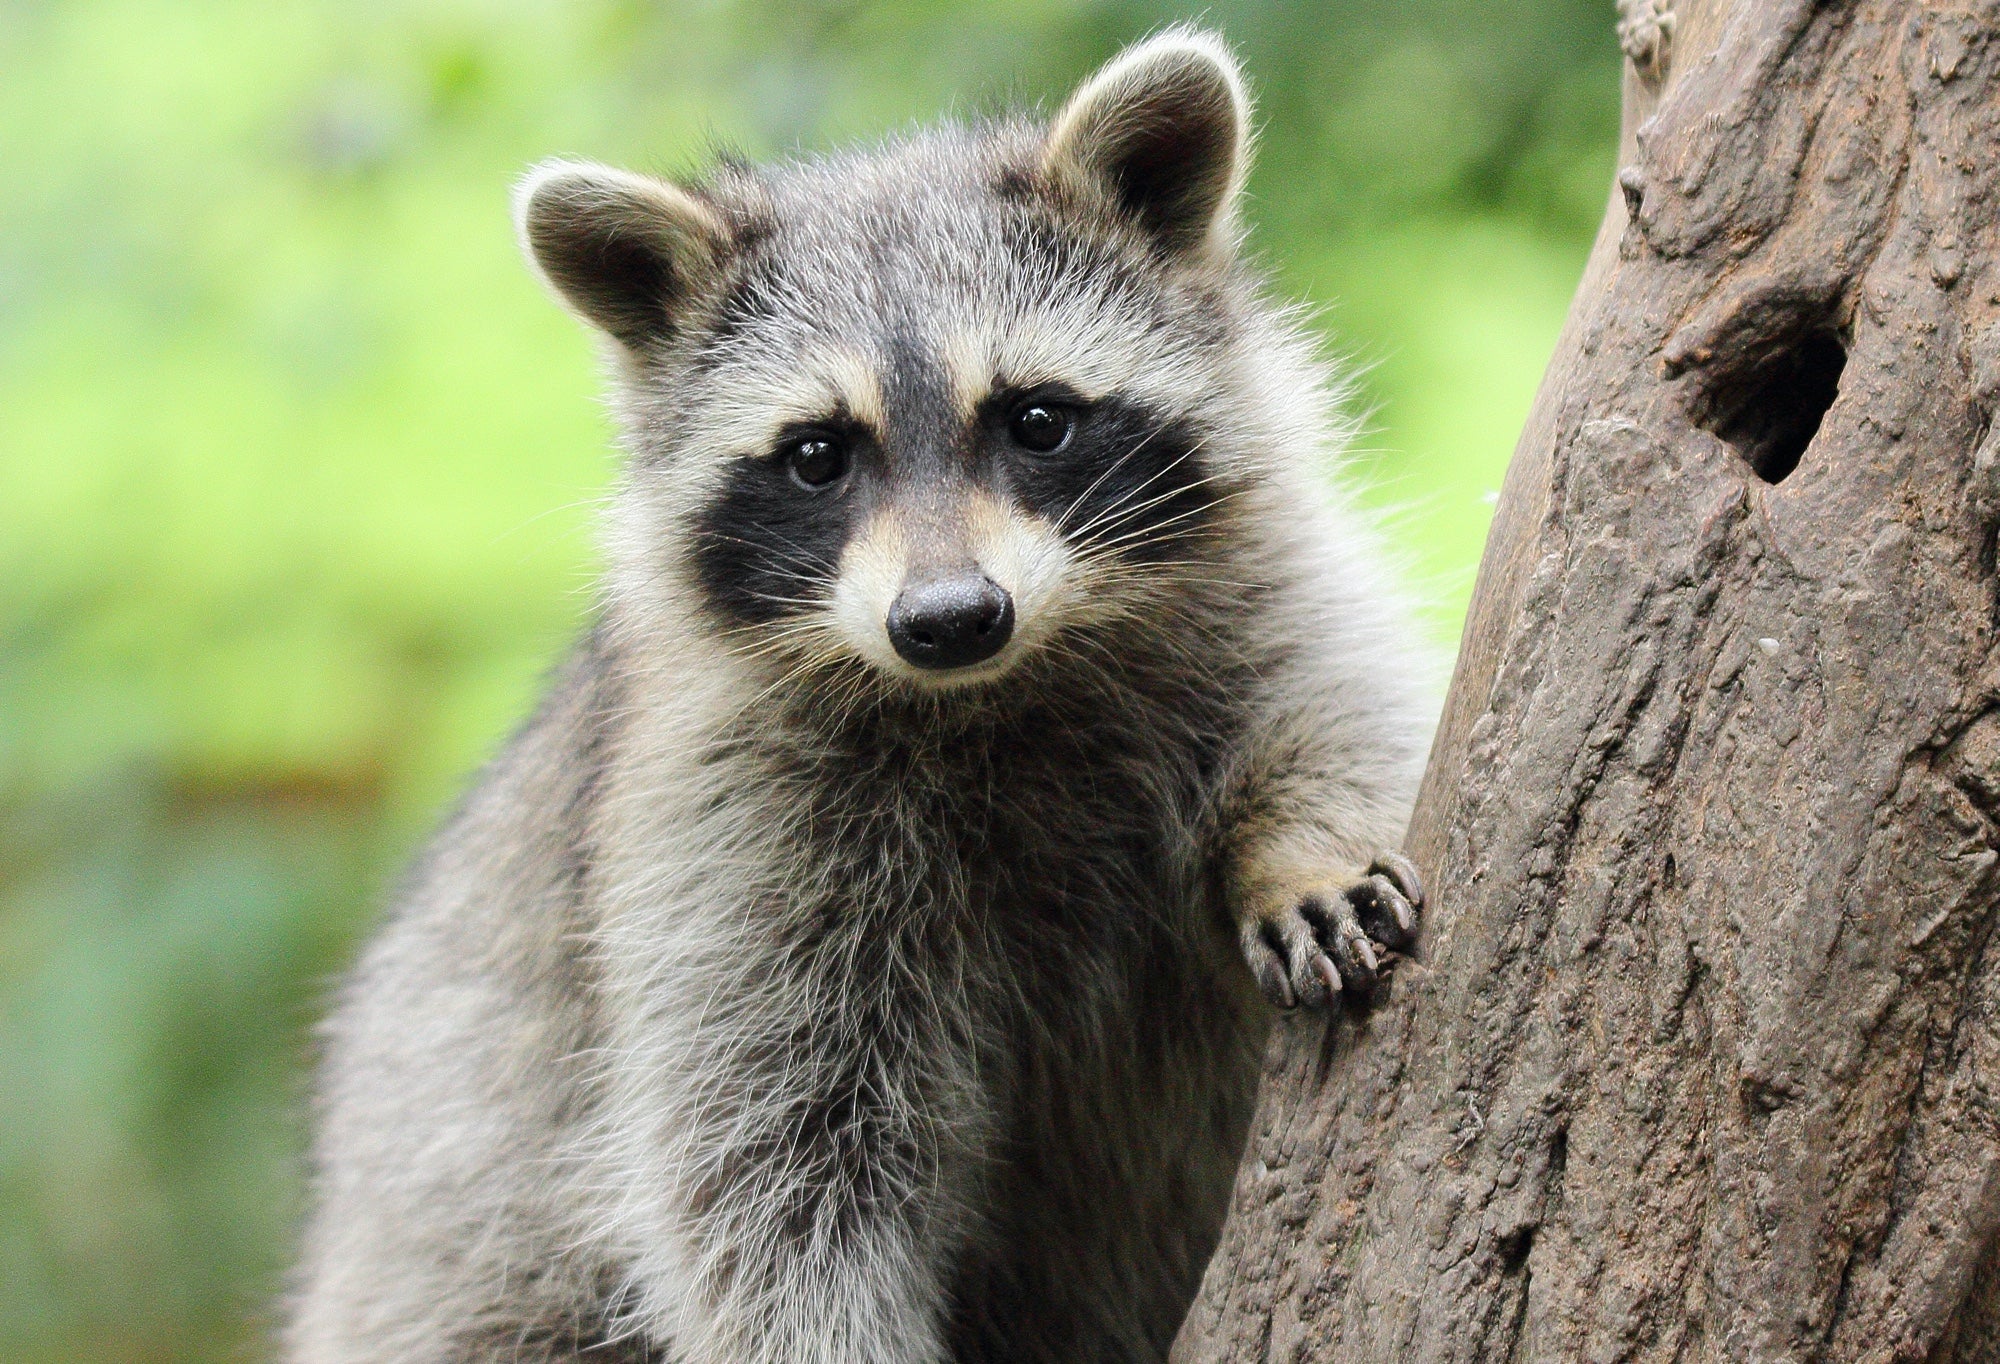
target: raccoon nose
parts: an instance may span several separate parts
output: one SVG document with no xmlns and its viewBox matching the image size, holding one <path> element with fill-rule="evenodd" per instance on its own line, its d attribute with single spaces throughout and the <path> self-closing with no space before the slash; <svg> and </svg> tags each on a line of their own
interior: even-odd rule
<svg viewBox="0 0 2000 1364">
<path fill-rule="evenodd" d="M 964 667 L 992 658 L 1008 642 L 1014 624 L 1014 610 L 1010 595 L 983 573 L 974 572 L 907 585 L 891 605 L 886 626 L 893 647 L 902 658 L 920 668 L 939 670 Z"/>
</svg>

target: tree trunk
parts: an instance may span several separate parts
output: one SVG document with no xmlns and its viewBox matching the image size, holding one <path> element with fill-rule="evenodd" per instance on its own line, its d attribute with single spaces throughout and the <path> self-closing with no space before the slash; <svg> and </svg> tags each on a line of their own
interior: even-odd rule
<svg viewBox="0 0 2000 1364">
<path fill-rule="evenodd" d="M 1290 1019 L 1277 1039 L 1225 1237 L 1174 1354 L 1178 1364 L 1235 1361 L 2000 1361 L 2000 959 L 1989 937 L 2000 888 L 2000 655 L 1994 654 L 2000 439 L 1987 425 L 2000 385 L 2000 0 L 1680 0 L 1626 0 L 1626 123 L 1618 191 L 1505 485 L 1409 846 L 1433 891 L 1427 942 L 1368 1020 Z"/>
</svg>

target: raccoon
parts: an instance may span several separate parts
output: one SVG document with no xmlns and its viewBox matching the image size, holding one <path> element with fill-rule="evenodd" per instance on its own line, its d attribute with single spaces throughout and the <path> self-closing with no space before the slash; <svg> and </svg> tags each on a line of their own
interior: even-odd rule
<svg viewBox="0 0 2000 1364">
<path fill-rule="evenodd" d="M 726 161 L 690 184 L 567 162 L 534 170 L 516 196 L 524 249 L 559 299 L 604 335 L 627 462 L 607 515 L 607 572 L 595 623 L 528 722 L 421 858 L 328 1024 L 317 1114 L 316 1187 L 286 1347 L 295 1362 L 673 1360 L 683 1364 L 899 1364 L 1163 1360 L 1218 1235 L 1276 1010 L 1364 1000 L 1388 950 L 1410 943 L 1422 895 L 1397 843 L 1428 746 L 1429 661 L 1375 536 L 1327 477 L 1347 432 L 1312 343 L 1243 261 L 1238 215 L 1250 116 L 1237 65 L 1214 35 L 1174 29 L 1126 51 L 1084 84 L 1050 122 L 1005 117 L 764 168 Z"/>
</svg>

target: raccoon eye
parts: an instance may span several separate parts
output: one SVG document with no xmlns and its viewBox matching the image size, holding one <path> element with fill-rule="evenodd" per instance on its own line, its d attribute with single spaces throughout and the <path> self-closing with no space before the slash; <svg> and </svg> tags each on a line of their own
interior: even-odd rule
<svg viewBox="0 0 2000 1364">
<path fill-rule="evenodd" d="M 794 482 L 809 490 L 821 490 L 835 483 L 848 472 L 850 461 L 845 443 L 831 435 L 815 434 L 796 439 L 784 451 L 784 462 Z"/>
<path fill-rule="evenodd" d="M 1016 408 L 1010 416 L 1008 428 L 1010 436 L 1017 445 L 1036 453 L 1053 453 L 1067 443 L 1074 426 L 1074 414 L 1068 407 L 1048 401 L 1028 401 Z"/>
</svg>

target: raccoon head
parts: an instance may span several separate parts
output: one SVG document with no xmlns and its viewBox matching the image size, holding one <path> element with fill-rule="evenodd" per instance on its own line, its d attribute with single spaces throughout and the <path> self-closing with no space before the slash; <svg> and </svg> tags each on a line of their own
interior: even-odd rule
<svg viewBox="0 0 2000 1364">
<path fill-rule="evenodd" d="M 1048 125 L 1015 121 L 931 130 L 870 150 L 758 169 L 731 163 L 684 185 L 575 162 L 539 167 L 519 189 L 516 214 L 526 251 L 557 295 L 609 339 L 631 467 L 613 519 L 613 582 L 662 603 L 692 601 L 746 653 L 788 666 L 816 662 L 906 687 L 949 688 L 989 681 L 1034 658 L 1079 657 L 1090 631 L 1134 619 L 1168 628 L 1192 567 L 1205 562 L 1232 489 L 1254 474 L 1255 452 L 1294 435 L 1301 393 L 1318 394 L 1309 349 L 1259 296 L 1239 265 L 1235 209 L 1247 158 L 1248 105 L 1234 62 L 1214 37 L 1175 30 L 1126 51 L 1082 86 Z"/>
</svg>

